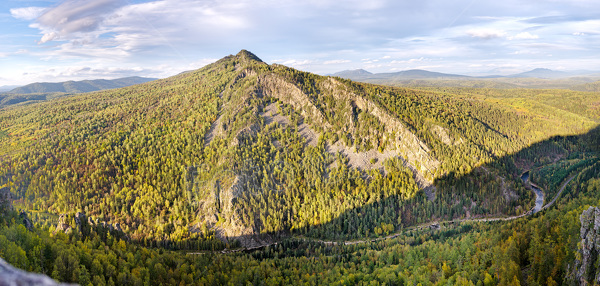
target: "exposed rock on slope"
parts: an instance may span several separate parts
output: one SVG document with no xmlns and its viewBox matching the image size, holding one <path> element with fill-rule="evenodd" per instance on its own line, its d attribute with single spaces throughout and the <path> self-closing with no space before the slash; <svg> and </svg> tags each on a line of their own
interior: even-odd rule
<svg viewBox="0 0 600 286">
<path fill-rule="evenodd" d="M 28 217 L 26 212 L 25 211 L 21 211 L 19 217 L 20 215 L 20 219 L 21 218 L 24 225 L 29 231 L 32 231 L 33 229 L 33 224 L 29 218 Z"/>
<path fill-rule="evenodd" d="M 341 84 L 337 80 L 330 78 L 328 84 L 324 84 L 325 87 L 331 89 L 334 97 L 341 102 L 348 101 L 353 102 L 358 109 L 367 112 L 375 117 L 384 125 L 387 136 L 393 136 L 394 147 L 398 152 L 409 164 L 412 169 L 418 171 L 419 174 L 429 179 L 432 179 L 436 169 L 440 166 L 440 162 L 429 154 L 431 150 L 420 139 L 404 126 L 404 124 L 371 101 L 355 94 L 354 94 Z"/>
<path fill-rule="evenodd" d="M 319 87 L 322 93 L 333 95 L 339 105 L 345 106 L 344 111 L 340 116 L 344 117 L 346 125 L 341 132 L 353 132 L 354 124 L 352 117 L 354 107 L 377 118 L 384 126 L 386 134 L 380 139 L 385 140 L 390 136 L 396 150 L 398 155 L 405 159 L 411 168 L 417 172 L 420 176 L 432 180 L 436 170 L 441 163 L 429 154 L 431 150 L 419 138 L 406 128 L 404 124 L 379 107 L 371 101 L 353 93 L 335 79 L 330 78 Z M 311 118 L 311 121 L 326 130 L 332 128 L 332 124 L 326 120 L 324 114 L 313 103 L 309 97 L 296 86 L 273 74 L 258 76 L 258 85 L 263 95 L 271 96 L 280 100 L 284 103 L 289 104 L 303 116 Z"/>
<path fill-rule="evenodd" d="M 456 139 L 452 138 L 449 134 L 449 131 L 445 128 L 437 125 L 433 125 L 431 129 L 431 132 L 440 138 L 441 141 L 445 144 L 450 146 L 451 145 L 458 145 L 462 143 L 464 143 L 463 142 L 462 138 Z"/>
<path fill-rule="evenodd" d="M 580 233 L 581 240 L 580 247 L 575 264 L 575 281 L 581 285 L 595 285 L 600 283 L 600 267 L 598 267 L 598 255 L 600 251 L 600 208 L 594 207 L 590 207 L 584 211 L 580 217 L 581 226 Z"/>
<path fill-rule="evenodd" d="M 0 213 L 1 213 L 8 210 L 12 210 L 13 208 L 11 201 L 12 200 L 11 196 L 10 189 L 6 187 L 2 188 L 0 188 Z"/>
<path fill-rule="evenodd" d="M 271 96 L 279 99 L 288 104 L 292 105 L 295 109 L 299 111 L 302 116 L 313 118 L 316 122 L 321 124 L 323 128 L 328 128 L 332 126 L 325 120 L 323 115 L 315 105 L 311 101 L 309 97 L 305 94 L 296 86 L 286 81 L 281 78 L 271 74 L 259 77 L 258 83 L 264 95 Z"/>
</svg>

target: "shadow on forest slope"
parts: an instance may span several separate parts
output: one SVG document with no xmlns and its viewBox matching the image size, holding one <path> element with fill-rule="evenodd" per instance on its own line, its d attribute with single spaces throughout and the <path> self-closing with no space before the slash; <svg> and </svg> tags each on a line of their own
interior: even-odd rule
<svg viewBox="0 0 600 286">
<path fill-rule="evenodd" d="M 502 157 L 476 168 L 464 175 L 450 173 L 436 180 L 436 198 L 431 202 L 421 190 L 414 198 L 406 200 L 397 195 L 378 198 L 376 202 L 347 210 L 339 216 L 325 223 L 294 230 L 291 234 L 301 234 L 311 237 L 338 240 L 379 236 L 384 236 L 388 233 L 392 233 L 402 228 L 437 220 L 450 220 L 461 217 L 484 217 L 518 215 L 529 211 L 535 203 L 534 193 L 526 189 L 520 178 L 520 174 L 533 167 L 547 164 L 578 152 L 598 152 L 600 148 L 600 125 L 584 134 L 565 136 L 555 136 L 534 144 L 513 154 Z M 227 238 L 231 242 L 238 240 L 243 246 L 248 248 L 270 244 L 281 238 L 289 236 L 290 233 L 280 232 L 275 233 L 234 237 Z M 512 197 L 503 192 L 505 180 L 514 186 L 513 192 L 519 197 Z M 254 241 L 250 245 L 247 241 Z"/>
</svg>

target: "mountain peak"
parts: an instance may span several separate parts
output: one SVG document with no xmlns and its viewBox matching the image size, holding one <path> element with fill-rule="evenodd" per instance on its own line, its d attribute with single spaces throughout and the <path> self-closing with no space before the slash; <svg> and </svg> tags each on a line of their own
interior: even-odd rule
<svg viewBox="0 0 600 286">
<path fill-rule="evenodd" d="M 524 77 L 545 78 L 556 78 L 567 77 L 569 74 L 565 72 L 561 71 L 557 71 L 545 68 L 535 68 L 535 69 L 525 72 L 510 76 L 511 77 Z"/>
<path fill-rule="evenodd" d="M 367 77 L 373 75 L 372 73 L 367 71 L 363 69 L 356 69 L 354 70 L 346 70 L 332 74 L 334 76 L 336 76 L 344 78 L 350 78 L 363 77 Z"/>
<path fill-rule="evenodd" d="M 235 56 L 245 60 L 252 60 L 260 62 L 264 62 L 261 59 L 251 52 L 244 49 L 243 49 Z"/>
<path fill-rule="evenodd" d="M 536 68 L 530 71 L 531 72 L 554 72 L 553 70 L 546 68 Z"/>
</svg>

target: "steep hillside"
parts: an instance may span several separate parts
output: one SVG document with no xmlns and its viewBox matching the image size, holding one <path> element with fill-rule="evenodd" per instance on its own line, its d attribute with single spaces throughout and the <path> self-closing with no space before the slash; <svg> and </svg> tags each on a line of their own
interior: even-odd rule
<svg viewBox="0 0 600 286">
<path fill-rule="evenodd" d="M 460 96 L 441 90 L 418 90 L 357 83 L 339 78 L 318 76 L 279 65 L 268 65 L 246 50 L 198 70 L 141 85 L 106 91 L 83 94 L 0 111 L 0 187 L 8 187 L 18 200 L 19 207 L 53 214 L 83 212 L 97 220 L 120 226 L 134 242 L 185 249 L 212 249 L 225 247 L 221 240 L 233 245 L 254 246 L 292 235 L 335 238 L 368 236 L 433 220 L 466 217 L 517 215 L 527 212 L 533 204 L 533 195 L 517 178 L 524 167 L 508 156 L 536 142 L 553 136 L 582 133 L 595 126 L 597 110 L 578 111 L 562 110 L 553 116 L 539 116 L 507 107 L 482 95 Z M 549 145 L 552 155 L 565 156 L 565 147 Z M 558 117 L 569 119 L 556 126 L 555 121 Z"/>
</svg>

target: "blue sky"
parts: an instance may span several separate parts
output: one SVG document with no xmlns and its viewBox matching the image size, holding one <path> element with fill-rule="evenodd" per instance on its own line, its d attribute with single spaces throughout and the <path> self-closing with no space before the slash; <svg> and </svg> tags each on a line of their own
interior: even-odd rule
<svg viewBox="0 0 600 286">
<path fill-rule="evenodd" d="M 171 0 L 153 1 L 131 0 L 75 0 L 53 1 L 2 0 L 0 4 L 0 85 L 15 85 L 41 81 L 56 81 L 133 76 L 166 77 L 186 70 L 195 69 L 222 57 L 247 48 L 268 63 L 278 63 L 321 74 L 331 73 L 342 70 L 362 68 L 374 72 L 390 72 L 416 68 L 449 73 L 475 74 L 492 72 L 502 74 L 519 72 L 541 67 L 559 70 L 600 70 L 600 3 L 590 0 L 504 0 L 500 1 L 398 0 L 394 1 L 376 0 L 285 0 L 281 1 L 267 0 L 239 1 L 221 0 Z"/>
</svg>

